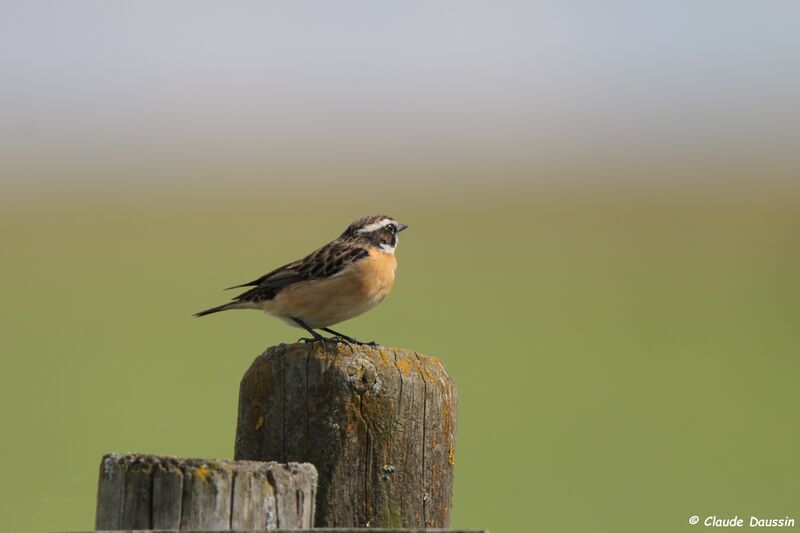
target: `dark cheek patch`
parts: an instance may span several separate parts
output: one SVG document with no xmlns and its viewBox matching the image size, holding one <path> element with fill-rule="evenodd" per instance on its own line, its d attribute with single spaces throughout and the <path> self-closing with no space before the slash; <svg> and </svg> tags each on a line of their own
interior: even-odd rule
<svg viewBox="0 0 800 533">
<path fill-rule="evenodd" d="M 383 232 L 377 231 L 370 234 L 370 239 L 371 243 L 375 246 L 380 246 L 381 244 L 386 243 L 386 236 Z"/>
</svg>

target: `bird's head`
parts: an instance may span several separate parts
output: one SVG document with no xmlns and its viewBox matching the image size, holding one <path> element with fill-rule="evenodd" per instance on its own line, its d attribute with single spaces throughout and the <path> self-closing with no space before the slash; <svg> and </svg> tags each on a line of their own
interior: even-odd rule
<svg viewBox="0 0 800 533">
<path fill-rule="evenodd" d="M 398 242 L 397 234 L 409 226 L 400 223 L 391 217 L 384 215 L 373 215 L 361 218 L 351 223 L 341 236 L 341 238 L 346 239 L 365 241 L 387 253 L 394 253 L 396 247 Z"/>
</svg>

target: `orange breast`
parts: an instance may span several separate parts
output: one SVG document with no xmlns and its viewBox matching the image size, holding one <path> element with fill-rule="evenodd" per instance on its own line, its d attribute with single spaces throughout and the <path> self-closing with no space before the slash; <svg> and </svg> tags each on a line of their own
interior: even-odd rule
<svg viewBox="0 0 800 533">
<path fill-rule="evenodd" d="M 330 278 L 298 283 L 282 290 L 272 299 L 262 303 L 264 310 L 271 315 L 283 318 L 298 317 L 313 328 L 327 327 L 362 314 L 381 302 L 390 291 L 393 285 L 397 263 L 394 255 L 372 250 L 368 256 L 342 272 Z"/>
<path fill-rule="evenodd" d="M 386 296 L 393 286 L 397 264 L 394 254 L 371 250 L 368 257 L 363 260 L 356 263 L 355 268 L 357 277 L 361 280 L 362 287 L 361 288 L 363 295 L 368 298 L 373 298 L 378 297 L 382 299 Z"/>
</svg>

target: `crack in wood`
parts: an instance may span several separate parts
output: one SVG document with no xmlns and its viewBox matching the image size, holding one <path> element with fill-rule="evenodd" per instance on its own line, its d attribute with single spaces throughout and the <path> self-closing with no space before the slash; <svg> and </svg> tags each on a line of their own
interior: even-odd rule
<svg viewBox="0 0 800 533">
<path fill-rule="evenodd" d="M 422 472 L 423 488 L 422 503 L 424 526 L 428 527 L 429 523 L 428 510 L 429 492 L 430 488 L 425 480 L 427 472 L 426 470 L 427 432 L 427 426 L 428 422 L 427 415 L 428 393 L 428 383 L 426 379 L 418 352 L 413 352 L 417 363 L 417 368 L 420 373 L 421 378 L 423 382 L 423 412 L 422 435 Z"/>
</svg>

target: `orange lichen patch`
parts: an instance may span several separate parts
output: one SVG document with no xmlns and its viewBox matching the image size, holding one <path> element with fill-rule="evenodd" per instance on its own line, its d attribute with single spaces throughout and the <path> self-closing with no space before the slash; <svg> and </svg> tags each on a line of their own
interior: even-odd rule
<svg viewBox="0 0 800 533">
<path fill-rule="evenodd" d="M 450 402 L 444 402 L 441 407 L 442 411 L 441 424 L 442 422 L 442 430 L 445 435 L 453 435 L 453 424 L 454 418 Z"/>
<path fill-rule="evenodd" d="M 210 472 L 207 467 L 204 465 L 200 467 L 195 471 L 195 472 L 197 476 L 198 477 L 204 481 L 208 481 L 209 475 L 210 477 Z"/>
<path fill-rule="evenodd" d="M 262 415 L 260 415 L 257 421 L 255 428 L 256 431 L 260 430 L 261 428 L 264 424 L 264 416 Z"/>
<path fill-rule="evenodd" d="M 436 373 L 431 371 L 431 362 L 430 357 L 418 354 L 415 354 L 418 362 L 417 366 L 421 375 L 430 382 L 436 379 Z"/>
<path fill-rule="evenodd" d="M 455 452 L 454 445 L 451 441 L 449 448 L 448 455 L 448 461 L 451 466 L 455 464 Z"/>
<path fill-rule="evenodd" d="M 396 366 L 404 376 L 410 375 L 409 360 L 405 358 L 398 358 L 396 362 Z"/>
<path fill-rule="evenodd" d="M 373 431 L 382 434 L 390 430 L 388 417 L 394 412 L 395 406 L 386 398 L 366 392 L 363 396 L 359 407 L 361 416 Z"/>
</svg>

